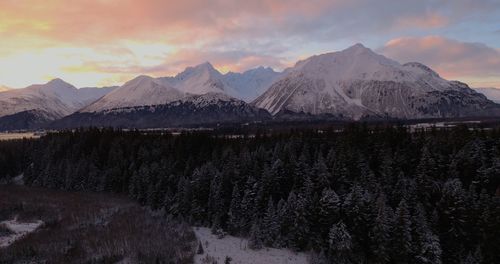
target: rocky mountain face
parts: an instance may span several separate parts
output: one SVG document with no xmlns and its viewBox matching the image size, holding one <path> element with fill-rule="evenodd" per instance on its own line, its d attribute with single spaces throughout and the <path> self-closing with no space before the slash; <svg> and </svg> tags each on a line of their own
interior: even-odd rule
<svg viewBox="0 0 500 264">
<path fill-rule="evenodd" d="M 292 68 L 287 70 L 285 74 L 264 93 L 253 102 L 255 106 L 266 109 L 274 115 L 285 112 L 290 113 L 303 113 L 315 115 L 326 115 L 357 120 L 363 118 L 389 118 L 409 119 L 492 115 L 500 113 L 498 106 L 463 83 L 444 80 L 435 72 L 423 64 L 413 62 L 402 65 L 374 52 L 359 43 L 343 51 L 314 56 L 299 62 Z"/>
</svg>

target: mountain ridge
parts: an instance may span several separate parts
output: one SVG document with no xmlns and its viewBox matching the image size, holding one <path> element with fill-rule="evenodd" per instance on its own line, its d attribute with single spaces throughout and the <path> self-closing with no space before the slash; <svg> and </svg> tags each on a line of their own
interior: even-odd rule
<svg viewBox="0 0 500 264">
<path fill-rule="evenodd" d="M 21 89 L 15 89 L 0 93 L 0 116 L 9 116 L 10 121 L 23 116 L 36 124 L 36 117 L 53 120 L 64 118 L 66 124 L 78 125 L 78 120 L 87 122 L 80 125 L 92 123 L 88 118 L 93 117 L 111 125 L 110 116 L 124 120 L 120 125 L 134 126 L 133 119 L 143 125 L 166 124 L 159 116 L 166 118 L 174 125 L 193 124 L 193 120 L 218 122 L 235 121 L 234 117 L 255 121 L 260 117 L 268 121 L 270 117 L 259 112 L 257 108 L 272 114 L 276 120 L 283 121 L 290 119 L 336 119 L 340 120 L 449 118 L 479 116 L 500 116 L 500 106 L 489 100 L 481 93 L 477 92 L 464 83 L 446 80 L 428 66 L 418 62 L 408 62 L 403 64 L 379 54 L 359 43 L 344 50 L 315 55 L 297 62 L 293 66 L 279 73 L 268 67 L 259 67 L 242 72 L 220 73 L 209 61 L 189 68 L 171 77 L 155 77 L 140 75 L 120 86 L 103 89 L 91 88 L 78 89 L 60 79 L 55 79 L 45 84 L 31 86 Z M 183 121 L 164 111 L 168 110 L 190 119 Z M 199 113 L 206 114 L 207 120 L 202 119 Z M 162 109 L 156 115 L 152 109 Z M 208 113 L 209 108 L 217 115 Z"/>
<path fill-rule="evenodd" d="M 376 53 L 360 44 L 353 46 L 341 51 L 312 56 L 296 63 L 294 67 L 287 69 L 285 74 L 264 93 L 251 103 L 256 106 L 268 110 L 271 114 L 275 115 L 284 110 L 291 112 L 317 115 L 326 114 L 357 120 L 367 116 L 386 117 L 404 119 L 411 119 L 441 117 L 454 117 L 483 114 L 499 114 L 500 110 L 493 110 L 498 107 L 483 96 L 475 92 L 466 85 L 458 82 L 444 80 L 435 72 L 423 64 L 414 62 L 402 64 Z M 457 97 L 463 96 L 465 102 L 472 103 L 474 107 L 464 106 Z M 481 113 L 471 112 L 473 108 Z M 451 105 L 446 102 L 453 102 L 457 105 Z M 461 111 L 466 108 L 470 110 Z"/>
</svg>

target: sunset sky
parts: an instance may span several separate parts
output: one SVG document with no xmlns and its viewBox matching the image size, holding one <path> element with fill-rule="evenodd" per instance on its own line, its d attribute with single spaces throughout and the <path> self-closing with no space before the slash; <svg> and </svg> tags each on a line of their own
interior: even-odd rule
<svg viewBox="0 0 500 264">
<path fill-rule="evenodd" d="M 30 1 L 16 0 L 0 0 L 0 84 L 18 88 L 58 77 L 79 87 L 90 86 L 117 85 L 140 74 L 163 76 L 174 74 L 189 66 L 209 61 L 221 71 L 242 71 L 258 66 L 269 66 L 279 70 L 292 65 L 298 60 L 316 54 L 340 50 L 359 42 L 376 51 L 401 62 L 418 61 L 430 66 L 446 78 L 464 81 L 475 87 L 500 87 L 500 0 L 265 0 L 232 1 L 228 0 L 184 0 L 180 1 L 160 0 L 47 0 Z"/>
</svg>

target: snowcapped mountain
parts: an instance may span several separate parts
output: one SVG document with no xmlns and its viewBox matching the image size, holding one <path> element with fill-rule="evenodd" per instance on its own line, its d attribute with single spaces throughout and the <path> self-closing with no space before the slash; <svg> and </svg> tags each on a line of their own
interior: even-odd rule
<svg viewBox="0 0 500 264">
<path fill-rule="evenodd" d="M 500 103 L 500 89 L 498 88 L 474 88 L 474 90 L 484 95 L 490 100 L 496 103 Z"/>
<path fill-rule="evenodd" d="M 252 101 L 260 95 L 264 93 L 270 86 L 274 82 L 278 79 L 281 73 L 275 71 L 271 68 L 258 67 L 254 69 L 249 70 L 242 73 L 229 72 L 224 75 L 224 79 L 227 84 L 235 90 L 237 95 L 236 97 L 248 102 Z"/>
<path fill-rule="evenodd" d="M 33 128 L 39 125 L 62 117 L 70 114 L 98 99 L 113 89 L 111 88 L 92 88 L 78 89 L 60 79 L 55 79 L 45 84 L 35 85 L 20 89 L 12 89 L 0 93 L 0 129 L 20 129 Z"/>
<path fill-rule="evenodd" d="M 139 106 L 164 104 L 184 97 L 184 93 L 174 88 L 166 82 L 160 83 L 160 81 L 148 76 L 139 76 L 134 79 L 129 81 L 122 86 L 114 90 L 97 101 L 81 110 L 83 112 L 95 112 L 117 108 Z"/>
<path fill-rule="evenodd" d="M 294 67 L 287 69 L 283 75 L 263 94 L 252 103 L 258 107 L 266 109 L 274 115 L 283 112 L 303 113 L 317 115 L 332 115 L 340 118 L 357 119 L 365 117 L 386 117 L 408 119 L 440 117 L 453 117 L 473 115 L 488 115 L 500 113 L 498 107 L 482 95 L 474 91 L 462 83 L 444 80 L 435 72 L 426 66 L 416 62 L 401 64 L 376 53 L 361 44 L 357 44 L 342 51 L 313 56 L 297 63 Z"/>
<path fill-rule="evenodd" d="M 244 91 L 249 96 L 256 96 L 254 89 L 261 89 L 270 83 L 278 74 L 269 68 L 260 68 L 240 74 L 233 73 L 226 75 L 221 74 L 209 62 L 188 68 L 174 77 L 153 78 L 148 76 L 140 76 L 126 83 L 87 107 L 54 123 L 54 127 L 71 127 L 92 125 L 97 126 L 138 127 L 151 127 L 210 124 L 224 122 L 246 122 L 266 119 L 271 116 L 266 111 L 255 107 L 235 97 L 241 98 L 239 91 Z"/>
<path fill-rule="evenodd" d="M 230 72 L 226 74 L 222 74 L 209 63 L 207 62 L 193 67 L 189 67 L 174 77 L 162 77 L 157 79 L 160 83 L 170 85 L 187 94 L 192 94 L 199 95 L 209 93 L 222 93 L 248 102 L 251 101 L 261 94 L 279 77 L 280 73 L 270 68 L 261 67 L 253 69 L 240 73 Z"/>
<path fill-rule="evenodd" d="M 55 79 L 45 84 L 35 85 L 20 89 L 13 89 L 0 93 L 0 116 L 4 116 L 31 110 L 41 110 L 56 118 L 70 114 L 81 108 L 86 106 L 89 102 L 94 101 L 110 91 L 110 89 L 88 89 L 80 90 L 60 79 Z"/>
<path fill-rule="evenodd" d="M 156 80 L 165 85 L 170 85 L 187 94 L 192 94 L 199 95 L 209 93 L 221 93 L 236 97 L 237 95 L 236 91 L 226 83 L 222 74 L 213 67 L 210 63 L 207 62 L 193 67 L 189 67 L 174 77 L 163 77 Z"/>
<path fill-rule="evenodd" d="M 151 128 L 168 127 L 191 126 L 210 126 L 222 123 L 238 123 L 267 120 L 272 117 L 267 111 L 255 107 L 243 101 L 221 93 L 207 93 L 200 95 L 188 95 L 181 99 L 164 104 L 118 108 L 96 112 L 77 112 L 52 123 L 51 127 L 59 129 L 87 126 L 109 126 L 121 128 Z"/>
</svg>

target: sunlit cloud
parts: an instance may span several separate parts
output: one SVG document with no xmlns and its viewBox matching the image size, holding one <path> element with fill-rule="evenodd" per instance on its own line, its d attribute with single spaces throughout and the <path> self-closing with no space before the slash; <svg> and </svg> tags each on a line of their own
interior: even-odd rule
<svg viewBox="0 0 500 264">
<path fill-rule="evenodd" d="M 78 86 L 119 84 L 139 74 L 149 74 L 155 76 L 174 74 L 188 66 L 209 61 L 222 71 L 241 71 L 262 65 L 282 69 L 293 64 L 295 60 L 315 54 L 345 48 L 347 43 L 362 42 L 371 47 L 376 47 L 398 36 L 420 34 L 430 35 L 445 32 L 459 32 L 459 27 L 467 22 L 490 23 L 500 22 L 500 2 L 485 0 L 476 1 L 468 0 L 444 1 L 358 0 L 261 0 L 247 1 L 225 0 L 186 0 L 182 1 L 164 0 L 75 0 L 70 2 L 61 0 L 21 1 L 0 1 L 0 84 L 17 87 L 43 82 L 52 77 L 59 77 Z M 488 36 L 487 41 L 495 41 L 494 37 Z M 499 28 L 489 28 L 489 34 L 494 31 Z"/>
<path fill-rule="evenodd" d="M 446 26 L 448 23 L 448 19 L 445 17 L 435 13 L 431 13 L 421 16 L 414 16 L 402 17 L 397 20 L 395 24 L 395 28 L 402 29 L 410 27 L 425 28 L 423 29 L 430 28 L 437 28 Z"/>
<path fill-rule="evenodd" d="M 388 41 L 379 51 L 388 56 L 401 62 L 418 61 L 430 66 L 444 77 L 452 79 L 458 79 L 469 83 L 474 86 L 496 86 L 500 87 L 500 50 L 480 43 L 463 42 L 438 36 L 427 36 L 425 37 L 411 37 L 399 38 Z"/>
</svg>

